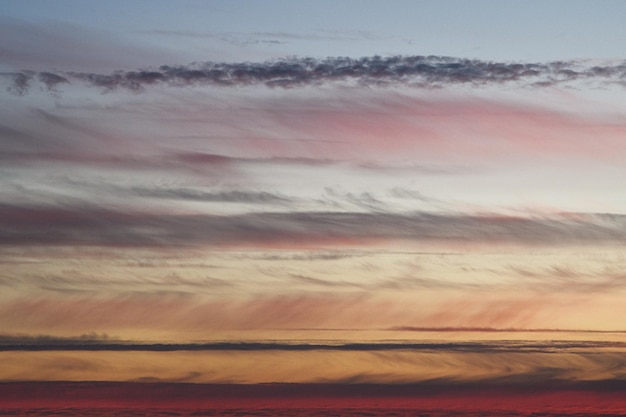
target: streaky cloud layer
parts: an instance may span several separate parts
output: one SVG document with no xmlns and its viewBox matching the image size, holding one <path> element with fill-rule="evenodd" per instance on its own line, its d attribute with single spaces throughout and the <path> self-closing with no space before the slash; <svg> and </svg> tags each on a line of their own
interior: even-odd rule
<svg viewBox="0 0 626 417">
<path fill-rule="evenodd" d="M 348 1 L 338 6 L 331 1 L 181 2 L 174 9 L 164 2 L 60 4 L 42 0 L 13 3 L 0 18 L 0 397 L 1 416 L 209 416 L 512 417 L 626 415 L 626 198 L 623 181 L 626 176 L 626 63 L 616 40 L 624 39 L 626 3 L 559 0 L 535 8 L 490 0 L 398 1 L 394 4 Z"/>
<path fill-rule="evenodd" d="M 16 346 L 0 351 L 0 357 L 6 365 L 0 371 L 0 379 L 7 381 L 32 381 L 36 380 L 224 383 L 241 384 L 291 383 L 393 384 L 422 383 L 453 386 L 460 383 L 475 383 L 479 386 L 493 384 L 510 385 L 528 389 L 538 386 L 563 386 L 590 383 L 621 386 L 625 384 L 626 350 L 624 343 L 564 340 L 560 342 L 530 341 L 478 341 L 444 343 L 433 341 L 420 344 L 380 343 L 326 344 L 218 343 L 210 345 L 127 345 L 119 344 L 46 345 Z"/>
<path fill-rule="evenodd" d="M 597 214 L 555 215 L 548 217 L 523 217 L 519 216 L 450 214 L 421 212 L 401 214 L 397 213 L 319 212 L 253 213 L 238 215 L 179 214 L 121 211 L 98 207 L 62 207 L 20 206 L 5 204 L 0 206 L 0 245 L 79 245 L 148 246 L 171 245 L 264 246 L 297 244 L 304 245 L 358 246 L 381 241 L 471 242 L 497 244 L 542 245 L 620 244 L 626 241 L 626 216 L 614 214 Z M 217 196 L 205 195 L 206 198 L 232 199 L 276 199 L 268 194 L 247 195 L 236 193 Z M 183 195 L 183 197 L 201 198 L 201 195 Z"/>
</svg>

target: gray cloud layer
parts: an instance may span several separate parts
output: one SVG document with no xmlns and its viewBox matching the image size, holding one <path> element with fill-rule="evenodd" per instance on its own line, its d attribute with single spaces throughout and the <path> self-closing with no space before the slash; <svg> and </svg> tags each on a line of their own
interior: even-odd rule
<svg viewBox="0 0 626 417">
<path fill-rule="evenodd" d="M 233 216 L 161 214 L 117 211 L 96 207 L 67 207 L 0 205 L 0 245 L 112 245 L 116 246 L 203 245 L 270 245 L 278 243 L 301 244 L 353 244 L 360 245 L 377 240 L 393 240 L 455 242 L 475 242 L 534 245 L 609 244 L 626 243 L 626 216 L 602 214 L 568 217 L 533 218 L 452 214 L 434 214 L 422 212 L 398 214 L 384 212 L 372 213 L 337 212 L 252 213 Z"/>
<path fill-rule="evenodd" d="M 407 84 L 419 87 L 436 87 L 453 84 L 481 85 L 520 82 L 526 85 L 546 85 L 590 79 L 598 81 L 623 83 L 626 79 L 626 64 L 588 66 L 576 61 L 560 61 L 545 63 L 517 63 L 495 62 L 435 56 L 405 56 L 381 57 L 375 56 L 356 59 L 344 57 L 323 59 L 305 58 L 294 58 L 258 63 L 223 63 L 207 62 L 176 66 L 163 65 L 157 68 L 132 71 L 120 71 L 109 74 L 78 72 L 41 72 L 25 71 L 1 74 L 10 81 L 9 91 L 18 94 L 25 94 L 33 83 L 39 82 L 51 90 L 64 83 L 79 81 L 107 90 L 122 89 L 138 91 L 148 86 L 161 84 L 174 86 L 205 85 L 230 87 L 256 85 L 287 88 L 300 86 L 319 85 L 332 82 L 352 82 L 364 86 L 396 84 Z"/>
<path fill-rule="evenodd" d="M 22 337 L 0 336 L 0 351 L 153 351 L 157 352 L 180 351 L 314 351 L 322 350 L 339 351 L 378 351 L 403 350 L 454 352 L 474 352 L 478 353 L 495 352 L 544 352 L 551 353 L 560 351 L 581 350 L 604 348 L 622 349 L 626 347 L 626 343 L 614 341 L 597 341 L 593 340 L 581 341 L 516 341 L 502 340 L 470 342 L 421 342 L 417 343 L 401 342 L 375 342 L 333 343 L 271 342 L 222 342 L 200 343 L 142 343 L 119 341 L 110 341 L 106 335 L 89 334 L 76 338 L 56 338 L 43 336 L 35 337 Z"/>
</svg>

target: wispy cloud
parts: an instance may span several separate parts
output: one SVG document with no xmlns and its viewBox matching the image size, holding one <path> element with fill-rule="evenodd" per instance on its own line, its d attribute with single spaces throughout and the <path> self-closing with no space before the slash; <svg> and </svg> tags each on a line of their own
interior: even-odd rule
<svg viewBox="0 0 626 417">
<path fill-rule="evenodd" d="M 29 75 L 48 86 L 53 86 L 66 81 L 63 75 L 46 71 L 62 70 L 87 71 L 101 70 L 110 71 L 123 68 L 132 68 L 147 62 L 156 63 L 157 56 L 161 60 L 165 55 L 171 59 L 177 56 L 176 52 L 152 46 L 137 44 L 134 39 L 129 39 L 114 33 L 85 26 L 51 19 L 38 22 L 29 21 L 4 16 L 0 18 L 0 49 L 3 53 L 2 66 L 32 69 L 43 71 L 35 75 Z"/>
<path fill-rule="evenodd" d="M 620 324 L 612 321 L 611 316 L 625 312 L 619 296 L 588 294 L 582 293 L 559 298 L 553 295 L 518 291 L 491 291 L 487 289 L 471 292 L 456 289 L 422 288 L 416 291 L 337 291 L 335 287 L 320 291 L 300 291 L 283 287 L 281 291 L 269 283 L 270 292 L 264 294 L 255 288 L 264 288 L 261 281 L 258 285 L 249 285 L 247 296 L 240 291 L 210 294 L 167 290 L 153 293 L 147 289 L 122 292 L 116 295 L 113 290 L 103 294 L 94 293 L 33 295 L 16 298 L 0 306 L 0 313 L 9 320 L 5 328 L 7 332 L 38 332 L 42 329 L 53 328 L 60 334 L 70 334 L 95 332 L 113 334 L 133 334 L 144 329 L 154 332 L 169 332 L 187 340 L 207 337 L 208 332 L 223 330 L 237 331 L 255 329 L 264 334 L 279 329 L 362 329 L 367 330 L 386 329 L 399 325 L 411 327 L 442 327 L 459 328 L 478 327 L 530 329 L 550 327 L 572 329 L 585 328 L 620 330 Z"/>
</svg>

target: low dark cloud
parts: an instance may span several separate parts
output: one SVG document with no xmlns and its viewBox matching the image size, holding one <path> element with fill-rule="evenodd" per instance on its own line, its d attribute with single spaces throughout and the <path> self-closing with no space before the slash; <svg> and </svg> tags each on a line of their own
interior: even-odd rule
<svg viewBox="0 0 626 417">
<path fill-rule="evenodd" d="M 56 346 L 60 347 L 64 346 L 81 345 L 85 346 L 90 345 L 104 343 L 110 343 L 117 340 L 105 333 L 100 333 L 93 332 L 86 333 L 76 337 L 61 337 L 43 334 L 41 335 L 25 335 L 19 334 L 15 335 L 7 334 L 0 334 L 0 350 L 2 347 L 21 346 Z"/>
<path fill-rule="evenodd" d="M 496 62 L 437 56 L 400 56 L 384 57 L 375 56 L 359 58 L 337 57 L 323 59 L 307 58 L 290 58 L 258 63 L 227 63 L 207 62 L 176 66 L 164 65 L 157 68 L 128 71 L 119 71 L 107 74 L 86 72 L 33 72 L 23 71 L 5 75 L 11 79 L 9 90 L 20 95 L 27 91 L 32 81 L 38 80 L 50 88 L 69 81 L 78 81 L 107 90 L 124 89 L 135 91 L 154 85 L 182 86 L 195 85 L 206 85 L 224 87 L 235 87 L 257 85 L 285 88 L 320 85 L 337 82 L 344 83 L 355 83 L 361 86 L 408 85 L 427 88 L 466 84 L 475 86 L 508 83 L 520 83 L 524 85 L 547 86 L 581 80 L 622 83 L 626 80 L 626 63 L 597 66 L 590 66 L 578 61 L 562 61 L 537 63 Z"/>
<path fill-rule="evenodd" d="M 182 351 L 365 351 L 424 351 L 481 353 L 496 352 L 507 353 L 505 352 L 547 353 L 577 351 L 591 351 L 595 349 L 626 349 L 626 343 L 615 341 L 549 341 L 514 341 L 506 340 L 463 342 L 367 342 L 339 343 L 257 342 L 222 342 L 200 343 L 141 343 L 109 340 L 105 337 L 84 335 L 78 338 L 60 338 L 41 336 L 34 337 L 16 336 L 0 336 L 0 351 L 136 351 L 159 352 Z M 626 364 L 622 363 L 619 367 L 623 368 Z"/>
</svg>

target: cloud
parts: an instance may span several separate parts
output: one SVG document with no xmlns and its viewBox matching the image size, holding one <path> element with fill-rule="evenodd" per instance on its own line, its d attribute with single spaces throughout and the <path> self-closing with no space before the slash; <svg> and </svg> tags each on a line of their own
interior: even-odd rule
<svg viewBox="0 0 626 417">
<path fill-rule="evenodd" d="M 561 293 L 573 292 L 584 293 L 611 292 L 618 291 L 626 287 L 626 275 L 621 264 L 611 265 L 607 260 L 601 268 L 590 269 L 588 265 L 554 265 L 536 268 L 517 266 L 509 266 L 508 269 L 521 279 L 521 284 L 533 288 L 534 290 L 547 293 L 557 291 Z"/>
<path fill-rule="evenodd" d="M 38 80 L 44 84 L 45 84 L 49 91 L 55 90 L 56 86 L 69 83 L 68 79 L 62 76 L 53 73 L 45 72 L 39 72 L 38 75 Z"/>
<path fill-rule="evenodd" d="M 163 65 L 157 68 L 129 71 L 119 71 L 109 74 L 89 72 L 46 72 L 45 79 L 65 80 L 80 81 L 105 90 L 125 89 L 135 91 L 154 85 L 185 86 L 192 85 L 208 85 L 222 87 L 235 87 L 257 85 L 269 87 L 289 88 L 308 86 L 317 86 L 329 83 L 346 83 L 365 86 L 406 85 L 425 88 L 431 88 L 464 84 L 476 86 L 509 83 L 519 83 L 523 85 L 548 86 L 577 81 L 585 81 L 621 83 L 626 76 L 626 64 L 622 63 L 599 66 L 589 66 L 579 61 L 558 61 L 546 63 L 525 63 L 495 62 L 436 56 L 398 56 L 384 57 L 374 56 L 358 58 L 339 57 L 322 59 L 308 58 L 290 58 L 258 63 L 228 63 L 208 62 L 177 66 Z M 36 78 L 36 73 L 18 72 L 13 77 L 13 87 L 18 92 L 26 91 L 29 80 Z"/>
<path fill-rule="evenodd" d="M 125 156 L 120 156 L 120 151 L 127 149 L 131 146 L 128 142 L 128 138 L 123 139 L 115 135 L 114 131 L 94 124 L 77 117 L 56 114 L 45 110 L 34 108 L 28 108 L 5 115 L 0 126 L 0 132 L 3 136 L 3 140 L 0 144 L 0 159 L 4 163 L 18 165 L 24 161 L 60 161 L 89 163 L 94 162 L 104 163 L 108 161 L 112 163 L 117 159 L 122 161 L 132 159 Z"/>
<path fill-rule="evenodd" d="M 21 71 L 23 72 L 8 72 L 0 73 L 0 79 L 9 79 L 9 84 L 6 91 L 19 96 L 26 94 L 30 88 L 33 82 L 38 81 L 44 85 L 49 92 L 57 92 L 56 87 L 62 84 L 70 84 L 69 80 L 64 76 L 48 72 Z"/>
<path fill-rule="evenodd" d="M 216 146 L 227 148 L 221 154 L 246 157 L 255 156 L 278 161 L 301 163 L 307 166 L 337 164 L 343 162 L 358 167 L 364 172 L 384 172 L 391 175 L 416 173 L 435 175 L 458 174 L 475 174 L 489 166 L 504 164 L 507 168 L 525 162 L 537 163 L 537 158 L 552 158 L 561 167 L 567 160 L 592 159 L 605 161 L 616 157 L 616 150 L 624 149 L 622 138 L 626 132 L 623 119 L 610 104 L 600 108 L 582 94 L 572 93 L 564 103 L 553 91 L 529 100 L 531 91 L 519 91 L 507 98 L 492 96 L 482 98 L 480 93 L 469 95 L 457 92 L 365 89 L 322 89 L 318 91 L 298 90 L 268 92 L 263 97 L 242 95 L 237 90 L 233 91 L 232 110 L 225 111 L 211 104 L 210 94 L 187 108 L 181 121 L 206 124 L 208 132 L 222 126 L 229 132 L 222 137 L 209 134 L 195 138 L 198 144 L 208 150 L 207 142 L 212 145 L 214 155 Z M 244 126 L 240 123 L 243 116 L 247 122 Z M 172 112 L 164 109 L 164 114 L 171 116 Z"/>
<path fill-rule="evenodd" d="M 53 329 L 60 334 L 71 334 L 95 332 L 136 337 L 144 330 L 173 334 L 175 340 L 203 339 L 210 331 L 256 329 L 263 333 L 272 329 L 362 329 L 366 330 L 387 329 L 399 325 L 412 327 L 489 328 L 555 328 L 574 329 L 583 328 L 613 330 L 620 325 L 610 319 L 625 310 L 621 297 L 608 294 L 575 294 L 560 298 L 548 295 L 517 291 L 492 291 L 486 290 L 469 292 L 423 288 L 416 291 L 338 291 L 330 287 L 323 291 L 299 291 L 292 285 L 283 285 L 279 292 L 269 284 L 271 292 L 249 290 L 252 294 L 237 291 L 208 295 L 199 291 L 184 293 L 173 291 L 132 291 L 117 293 L 49 294 L 45 297 L 33 292 L 27 296 L 15 297 L 0 305 L 0 312 L 7 322 L 5 332 L 16 332 L 42 333 L 42 329 Z M 263 281 L 258 281 L 260 285 L 252 288 L 263 288 Z M 358 333 L 349 336 L 360 338 Z"/>
<path fill-rule="evenodd" d="M 127 191 L 137 196 L 144 197 L 164 199 L 183 200 L 203 202 L 220 202 L 235 203 L 258 204 L 286 204 L 290 203 L 290 199 L 273 193 L 237 190 L 230 190 L 215 192 L 209 192 L 187 188 L 150 188 L 134 187 Z"/>
<path fill-rule="evenodd" d="M 290 273 L 288 275 L 294 282 L 299 283 L 307 284 L 329 288 L 345 287 L 352 288 L 365 288 L 365 285 L 358 283 L 339 280 L 328 280 L 306 275 Z"/>
<path fill-rule="evenodd" d="M 128 382 L 13 382 L 4 384 L 0 399 L 15 415 L 71 417 L 98 414 L 167 417 L 189 417 L 203 415 L 266 417 L 286 417 L 296 415 L 303 417 L 341 416 L 345 415 L 369 417 L 462 416 L 487 415 L 494 417 L 569 416 L 607 417 L 622 416 L 626 402 L 623 397 L 624 382 L 618 381 L 578 382 L 535 381 L 535 385 L 525 384 L 486 382 L 470 384 L 443 378 L 425 383 L 402 383 L 386 384 L 360 380 L 356 374 L 351 380 L 347 377 L 345 383 L 278 383 L 246 384 L 154 383 L 159 378 L 150 378 Z"/>
<path fill-rule="evenodd" d="M 98 344 L 108 342 L 112 342 L 117 339 L 111 337 L 105 333 L 99 334 L 95 332 L 89 332 L 76 337 L 61 337 L 43 334 L 39 335 L 24 335 L 0 334 L 0 350 L 8 347 L 23 346 L 27 347 L 46 346 L 55 346 L 60 347 L 70 345 L 83 345 Z"/>
<path fill-rule="evenodd" d="M 141 45 L 118 34 L 60 21 L 50 20 L 31 22 L 0 15 L 0 49 L 2 53 L 2 63 L 3 67 L 32 69 L 44 71 L 37 75 L 39 81 L 49 86 L 53 86 L 63 81 L 66 77 L 58 73 L 47 72 L 48 70 L 109 71 L 122 68 L 132 68 L 149 62 L 153 65 L 166 56 L 173 60 L 179 54 L 164 49 L 146 45 Z"/>
<path fill-rule="evenodd" d="M 30 87 L 30 83 L 33 78 L 33 73 L 29 71 L 23 71 L 25 72 L 5 73 L 0 73 L 1 78 L 8 79 L 10 83 L 7 87 L 7 91 L 16 95 L 23 95 L 27 92 Z"/>
<path fill-rule="evenodd" d="M 385 211 L 385 203 L 376 197 L 373 193 L 367 192 L 356 193 L 350 192 L 345 192 L 329 187 L 325 187 L 325 194 L 321 202 L 336 208 L 341 207 L 343 201 L 350 207 L 369 211 L 378 212 Z"/>
<path fill-rule="evenodd" d="M 502 334 L 519 333 L 588 333 L 592 335 L 595 333 L 600 334 L 604 333 L 609 334 L 624 333 L 624 331 L 602 330 L 590 330 L 586 329 L 580 330 L 563 329 L 515 328 L 476 327 L 424 327 L 402 326 L 394 326 L 388 329 L 394 331 L 419 332 L 440 332 L 444 333 L 449 332 L 455 332 L 498 333 Z M 574 346 L 578 346 L 582 347 L 586 342 L 575 342 Z M 592 341 L 590 347 L 597 341 Z M 566 345 L 559 344 L 559 346 L 564 346 Z M 604 343 L 602 340 L 600 343 Z"/>
<path fill-rule="evenodd" d="M 140 291 L 145 294 L 212 294 L 224 292 L 242 286 L 240 280 L 207 276 L 204 271 L 212 266 L 204 264 L 185 263 L 177 267 L 166 261 L 159 263 L 144 262 L 130 263 L 125 266 L 131 271 L 136 268 L 150 268 L 150 271 L 143 274 L 130 273 L 124 276 L 111 276 L 110 270 L 103 266 L 99 274 L 83 272 L 90 266 L 84 266 L 78 269 L 67 269 L 59 273 L 49 272 L 31 273 L 18 277 L 10 275 L 0 276 L 0 286 L 7 288 L 27 288 L 33 291 L 43 290 L 47 293 L 53 293 L 66 295 L 125 294 Z M 187 273 L 192 267 L 196 273 L 200 269 L 202 274 Z"/>
<path fill-rule="evenodd" d="M 387 341 L 373 342 L 335 343 L 313 342 L 308 343 L 292 342 L 249 342 L 245 341 L 200 343 L 140 343 L 125 341 L 112 341 L 105 339 L 84 337 L 76 338 L 58 338 L 41 336 L 32 338 L 0 336 L 0 351 L 127 351 L 131 352 L 216 351 L 351 351 L 371 352 L 410 351 L 486 353 L 557 353 L 591 351 L 597 349 L 626 349 L 626 343 L 617 341 L 596 341 L 592 340 L 574 341 L 516 341 L 502 340 L 488 341 L 436 342 L 429 341 L 419 342 L 391 342 Z M 626 368 L 626 363 L 622 363 L 618 368 Z"/>
<path fill-rule="evenodd" d="M 256 43 L 287 43 L 288 41 L 311 40 L 331 41 L 336 40 L 370 40 L 378 36 L 372 32 L 362 31 L 319 31 L 319 33 L 301 33 L 270 31 L 244 32 L 236 32 L 222 33 L 202 31 L 162 30 L 162 29 L 157 30 L 145 31 L 146 34 L 158 35 L 166 37 L 176 37 L 210 39 L 218 39 L 230 43 L 241 45 L 243 46 Z"/>
<path fill-rule="evenodd" d="M 332 261 L 352 258 L 373 256 L 374 252 L 349 250 L 329 250 L 325 251 L 309 251 L 294 253 L 274 252 L 270 252 L 259 254 L 249 254 L 245 253 L 241 254 L 237 254 L 237 259 L 252 260 L 275 261 Z"/>
<path fill-rule="evenodd" d="M 626 242 L 626 216 L 607 214 L 592 214 L 576 216 L 520 217 L 489 215 L 437 214 L 422 212 L 400 214 L 384 212 L 371 213 L 331 212 L 250 213 L 238 215 L 207 215 L 155 213 L 134 211 L 122 211 L 90 206 L 63 207 L 45 206 L 24 206 L 5 204 L 0 206 L 0 245 L 32 245 L 173 246 L 194 246 L 301 245 L 362 246 L 381 241 L 410 241 L 417 242 L 506 244 L 539 246 L 543 245 L 558 246 L 594 244 L 613 244 Z"/>
<path fill-rule="evenodd" d="M 400 187 L 396 186 L 389 191 L 390 195 L 396 198 L 403 199 L 414 199 L 419 201 L 423 201 L 428 202 L 433 200 L 425 196 L 421 192 L 414 190 L 410 190 Z"/>
<path fill-rule="evenodd" d="M 0 123 L 5 140 L 0 143 L 0 158 L 8 167 L 44 162 L 49 169 L 51 164 L 69 162 L 76 165 L 125 169 L 146 168 L 183 171 L 201 175 L 224 176 L 262 170 L 266 166 L 296 168 L 304 174 L 325 166 L 338 172 L 357 171 L 359 175 L 379 174 L 389 176 L 418 174 L 436 176 L 463 174 L 469 181 L 489 171 L 488 166 L 514 167 L 531 162 L 544 171 L 553 164 L 537 164 L 536 158 L 551 158 L 560 168 L 566 163 L 594 161 L 621 163 L 618 156 L 625 147 L 622 138 L 626 132 L 623 119 L 608 106 L 602 118 L 583 109 L 590 104 L 581 97 L 573 96 L 567 111 L 559 111 L 543 103 L 531 105 L 509 100 L 483 99 L 439 92 L 412 94 L 396 91 L 353 90 L 275 92 L 260 96 L 231 91 L 225 96 L 226 107 L 216 93 L 178 91 L 179 98 L 142 96 L 128 99 L 136 103 L 103 104 L 87 110 L 79 103 L 71 103 L 78 95 L 68 98 L 68 107 L 34 109 L 25 102 L 9 108 Z M 100 97 L 105 102 L 111 97 Z"/>
</svg>

